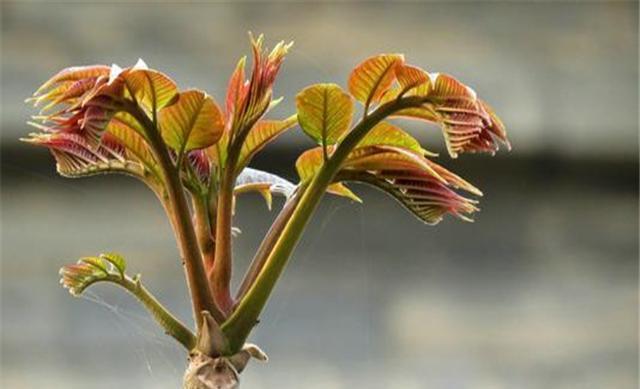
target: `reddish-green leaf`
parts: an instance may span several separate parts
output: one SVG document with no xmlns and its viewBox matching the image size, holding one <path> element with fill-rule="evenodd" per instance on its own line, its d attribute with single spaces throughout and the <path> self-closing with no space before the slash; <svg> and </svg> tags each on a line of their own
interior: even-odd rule
<svg viewBox="0 0 640 389">
<path fill-rule="evenodd" d="M 227 120 L 231 120 L 240 108 L 248 89 L 248 84 L 245 83 L 245 71 L 246 57 L 242 57 L 239 61 L 233 73 L 232 74 L 228 83 L 225 105 Z"/>
<path fill-rule="evenodd" d="M 405 64 L 396 65 L 396 76 L 398 83 L 400 86 L 400 93 L 403 94 L 419 86 L 425 86 L 428 88 L 430 85 L 430 75 L 425 71 L 417 67 Z M 423 90 L 422 93 L 426 94 L 429 90 Z"/>
<path fill-rule="evenodd" d="M 331 184 L 327 188 L 327 192 L 339 196 L 348 198 L 359 203 L 363 202 L 361 198 L 352 191 L 343 183 L 339 182 Z"/>
<path fill-rule="evenodd" d="M 403 56 L 399 54 L 383 54 L 369 58 L 360 64 L 352 71 L 348 81 L 349 91 L 357 100 L 364 104 L 367 108 L 373 104 L 377 103 L 392 86 L 396 76 L 395 72 L 396 66 L 404 62 Z"/>
<path fill-rule="evenodd" d="M 56 133 L 33 134 L 28 138 L 23 140 L 29 143 L 47 147 L 56 159 L 58 172 L 65 177 L 80 177 L 108 173 L 122 173 L 139 177 L 146 181 L 143 165 L 139 162 L 126 159 L 124 146 L 106 137 L 98 147 L 92 145 L 83 137 L 77 134 L 60 132 Z"/>
<path fill-rule="evenodd" d="M 404 92 L 408 95 L 425 97 L 425 102 L 421 107 L 409 108 L 396 112 L 393 116 L 422 120 L 439 124 L 442 128 L 448 152 L 454 159 L 461 152 L 495 152 L 498 148 L 498 141 L 509 146 L 504 127 L 500 120 L 484 102 L 476 98 L 476 94 L 472 89 L 447 74 L 430 73 L 428 82 L 424 82 L 404 91 L 402 87 L 397 88 L 387 94 L 384 101 L 390 101 Z M 407 76 L 406 85 L 411 85 Z"/>
<path fill-rule="evenodd" d="M 268 110 L 272 102 L 272 90 L 277 74 L 292 43 L 286 44 L 281 41 L 269 52 L 263 47 L 264 39 L 262 35 L 255 39 L 251 38 L 253 57 L 253 66 L 250 78 L 245 80 L 244 70 L 245 60 L 241 59 L 230 79 L 226 97 L 226 110 L 229 128 L 234 133 L 238 131 L 248 131 L 247 125 L 251 125 L 261 118 Z"/>
<path fill-rule="evenodd" d="M 323 151 L 322 147 L 318 147 L 313 149 L 308 150 L 301 154 L 296 162 L 296 169 L 300 178 L 300 181 L 304 183 L 311 180 L 322 166 L 324 162 Z M 349 198 L 358 202 L 362 202 L 362 200 L 343 184 L 338 182 L 332 184 L 327 188 L 327 192 L 340 196 Z M 333 146 L 328 150 L 333 152 Z"/>
<path fill-rule="evenodd" d="M 301 182 L 305 183 L 310 181 L 312 179 L 322 166 L 324 162 L 323 151 L 321 147 L 315 147 L 317 148 L 310 149 L 302 153 L 298 158 L 296 162 L 296 169 Z M 333 151 L 333 147 L 328 150 Z"/>
<path fill-rule="evenodd" d="M 205 151 L 211 163 L 216 166 L 221 167 L 225 165 L 227 156 L 227 151 L 229 144 L 229 131 L 224 131 L 220 139 L 213 145 L 205 149 Z"/>
<path fill-rule="evenodd" d="M 348 157 L 328 191 L 351 198 L 352 192 L 342 185 L 346 181 L 350 181 L 370 184 L 391 195 L 416 216 L 428 224 L 437 224 L 445 214 L 450 213 L 464 220 L 470 220 L 469 215 L 477 210 L 475 202 L 456 193 L 453 189 L 461 189 L 477 195 L 482 195 L 479 190 L 458 176 L 424 157 L 420 151 L 415 151 L 402 147 L 383 145 L 357 147 Z M 323 165 L 322 151 L 319 147 L 307 151 L 300 156 L 296 164 L 297 170 L 302 182 L 309 182 Z"/>
<path fill-rule="evenodd" d="M 419 170 L 427 172 L 437 180 L 444 181 L 432 167 L 428 161 L 421 152 L 416 152 L 400 147 L 379 145 L 375 146 L 361 147 L 351 152 L 349 156 L 343 165 L 342 169 L 363 170 L 368 170 L 372 171 L 383 170 L 400 171 L 409 169 L 414 170 Z"/>
<path fill-rule="evenodd" d="M 329 145 L 337 143 L 342 136 L 349 130 L 351 123 L 354 109 L 351 97 L 346 93 L 336 84 L 316 84 L 306 88 L 296 96 L 296 101 L 298 120 L 303 131 L 321 145 Z"/>
<path fill-rule="evenodd" d="M 125 82 L 127 91 L 134 97 L 138 104 L 142 106 L 150 113 L 156 112 L 168 105 L 172 102 L 178 93 L 177 87 L 174 81 L 164 74 L 154 70 L 142 68 L 134 68 L 128 71 L 124 71 L 117 77 Z"/>
<path fill-rule="evenodd" d="M 222 113 L 212 98 L 197 90 L 190 90 L 179 94 L 175 103 L 162 109 L 159 115 L 160 130 L 165 141 L 170 147 L 179 152 L 186 151 L 208 147 L 216 142 L 222 135 L 224 128 L 224 122 Z"/>
<path fill-rule="evenodd" d="M 61 283 L 72 295 L 77 296 L 81 294 L 84 290 L 96 282 L 105 281 L 118 282 L 115 280 L 125 280 L 125 275 L 126 263 L 123 257 L 113 252 L 108 254 L 102 254 L 98 257 L 88 257 L 82 258 L 75 264 L 65 266 L 60 269 Z"/>
<path fill-rule="evenodd" d="M 422 154 L 435 155 L 423 149 L 418 141 L 410 135 L 398 127 L 388 122 L 380 122 L 372 129 L 368 133 L 359 143 L 358 147 L 374 146 L 379 145 L 394 146 L 404 148 Z"/>
<path fill-rule="evenodd" d="M 127 159 L 136 160 L 140 161 L 146 167 L 153 172 L 159 177 L 159 173 L 156 170 L 157 162 L 146 140 L 143 136 L 144 132 L 139 123 L 130 115 L 125 112 L 119 112 L 110 121 L 105 130 L 108 135 L 114 137 L 118 142 L 124 146 Z"/>
<path fill-rule="evenodd" d="M 465 221 L 472 221 L 469 216 L 477 211 L 476 201 L 464 197 L 451 190 L 448 185 L 436 179 L 427 172 L 418 170 L 394 171 L 357 171 L 345 170 L 338 174 L 337 180 L 365 183 L 373 186 L 392 196 L 409 211 L 425 223 L 433 225 L 441 221 L 444 215 L 451 214 Z"/>
<path fill-rule="evenodd" d="M 57 85 L 58 87 L 65 86 L 67 91 L 75 82 L 88 79 L 94 79 L 100 77 L 105 77 L 109 75 L 110 71 L 110 67 L 105 65 L 91 65 L 89 66 L 80 66 L 65 68 L 52 77 L 39 88 L 34 95 L 39 95 L 46 90 Z"/>
<path fill-rule="evenodd" d="M 237 169 L 240 170 L 247 166 L 253 157 L 269 143 L 288 130 L 297 124 L 296 116 L 292 116 L 284 120 L 263 120 L 254 125 L 248 134 L 241 148 Z"/>
</svg>

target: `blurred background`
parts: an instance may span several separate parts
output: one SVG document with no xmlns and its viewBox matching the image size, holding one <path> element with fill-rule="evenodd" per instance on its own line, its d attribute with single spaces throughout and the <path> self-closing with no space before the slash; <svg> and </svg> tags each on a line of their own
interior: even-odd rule
<svg viewBox="0 0 640 389">
<path fill-rule="evenodd" d="M 382 194 L 357 186 L 363 205 L 328 196 L 308 229 L 251 339 L 272 357 L 268 365 L 251 364 L 243 376 L 245 388 L 636 388 L 638 384 L 638 2 L 605 2 L 321 3 L 198 3 L 2 1 L 1 5 L 2 307 L 2 387 L 10 388 L 178 388 L 186 360 L 181 349 L 161 332 L 127 294 L 109 287 L 97 287 L 78 300 L 58 286 L 58 268 L 82 256 L 108 251 L 121 252 L 154 293 L 185 320 L 190 319 L 190 307 L 172 235 L 159 205 L 140 183 L 121 177 L 100 177 L 74 181 L 57 177 L 49 153 L 17 142 L 30 130 L 24 123 L 34 111 L 22 102 L 48 77 L 66 66 L 98 63 L 132 65 L 140 56 L 152 67 L 168 73 L 183 87 L 201 87 L 222 101 L 227 78 L 239 57 L 249 52 L 247 30 L 266 33 L 267 43 L 295 39 L 275 91 L 286 99 L 270 116 L 283 117 L 293 112 L 296 91 L 319 81 L 344 84 L 351 68 L 367 56 L 383 52 L 403 52 L 409 62 L 431 71 L 449 72 L 470 85 L 502 114 L 515 150 L 495 156 L 472 155 L 440 161 L 485 191 L 475 224 L 448 219 L 435 228 L 422 225 Z M 259 197 L 241 198 L 235 224 L 244 231 L 235 241 L 235 258 L 243 269 L 276 211 L 268 212 Z M 299 131 L 292 131 L 258 157 L 252 166 L 293 178 L 296 154 L 312 145 Z M 437 128 L 409 124 L 405 127 L 434 150 L 444 149 Z"/>
</svg>

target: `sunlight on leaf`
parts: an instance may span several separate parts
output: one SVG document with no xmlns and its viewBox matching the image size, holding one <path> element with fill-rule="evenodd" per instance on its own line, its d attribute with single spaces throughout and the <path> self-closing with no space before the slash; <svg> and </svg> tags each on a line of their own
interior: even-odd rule
<svg viewBox="0 0 640 389">
<path fill-rule="evenodd" d="M 272 101 L 272 89 L 277 75 L 286 55 L 293 43 L 286 44 L 282 41 L 278 42 L 270 52 L 263 46 L 264 38 L 261 34 L 256 40 L 251 34 L 251 41 L 253 56 L 252 72 L 248 80 L 245 80 L 245 70 L 246 59 L 242 58 L 239 62 L 229 81 L 225 102 L 226 113 L 229 130 L 234 134 L 239 131 L 249 131 L 248 126 L 256 122 L 268 111 Z M 232 142 L 234 138 L 232 134 L 231 138 Z"/>
<path fill-rule="evenodd" d="M 327 192 L 339 196 L 348 198 L 359 203 L 363 202 L 361 198 L 359 197 L 352 191 L 343 183 L 333 183 L 327 187 Z"/>
<path fill-rule="evenodd" d="M 471 184 L 425 157 L 421 148 L 406 148 L 401 141 L 398 145 L 380 144 L 363 145 L 351 152 L 328 191 L 335 194 L 352 198 L 353 193 L 341 184 L 348 181 L 369 184 L 391 195 L 416 216 L 428 224 L 437 224 L 445 214 L 451 214 L 463 220 L 471 221 L 470 215 L 477 211 L 476 201 L 463 197 L 452 189 L 461 189 L 481 197 L 481 192 Z M 323 165 L 322 150 L 318 147 L 302 153 L 295 165 L 302 182 L 309 182 Z"/>
<path fill-rule="evenodd" d="M 73 178 L 108 173 L 122 173 L 144 178 L 144 167 L 138 162 L 125 159 L 124 149 L 120 144 L 103 141 L 99 147 L 93 147 L 80 135 L 69 133 L 53 133 L 51 134 L 32 134 L 30 138 L 22 140 L 27 142 L 49 148 L 56 160 L 58 172 L 64 176 Z"/>
<path fill-rule="evenodd" d="M 144 131 L 136 120 L 130 115 L 124 112 L 120 112 L 113 117 L 105 129 L 106 133 L 105 137 L 112 136 L 118 142 L 124 146 L 127 159 L 138 160 L 146 167 L 157 174 L 159 174 L 156 170 L 157 162 L 143 135 Z"/>
<path fill-rule="evenodd" d="M 267 145 L 288 130 L 297 124 L 296 116 L 293 116 L 284 120 L 263 120 L 258 122 L 249 132 L 245 141 L 242 146 L 237 166 L 238 171 L 242 169 L 248 165 L 253 157 Z"/>
<path fill-rule="evenodd" d="M 124 258 L 120 254 L 114 253 L 105 253 L 100 255 L 100 259 L 104 260 L 110 263 L 119 273 L 122 278 L 124 278 L 126 269 L 126 262 Z"/>
<path fill-rule="evenodd" d="M 154 70 L 146 69 L 134 69 L 128 71 L 124 71 L 118 78 L 122 79 L 126 85 L 127 89 L 137 102 L 145 108 L 147 112 L 152 113 L 158 111 L 172 102 L 178 93 L 177 87 L 174 81 L 162 73 Z"/>
<path fill-rule="evenodd" d="M 41 86 L 28 101 L 33 102 L 36 106 L 45 101 L 53 102 L 54 105 L 62 101 L 77 97 L 93 87 L 97 84 L 100 78 L 105 83 L 110 71 L 110 67 L 103 65 L 92 65 L 90 66 L 84 66 L 72 67 L 64 69 L 52 77 Z"/>
<path fill-rule="evenodd" d="M 301 183 L 307 183 L 313 178 L 320 169 L 324 163 L 323 152 L 322 147 L 315 147 L 317 148 L 310 149 L 302 153 L 298 158 L 295 165 Z M 330 146 L 329 150 L 329 154 L 331 154 L 335 148 Z"/>
<path fill-rule="evenodd" d="M 396 76 L 398 83 L 400 86 L 400 94 L 403 94 L 417 87 L 422 86 L 430 87 L 430 77 L 427 72 L 417 67 L 405 64 L 401 64 L 396 67 Z M 426 94 L 429 90 L 424 90 L 420 93 Z"/>
<path fill-rule="evenodd" d="M 195 90 L 190 90 L 179 94 L 175 103 L 162 109 L 159 114 L 160 131 L 166 143 L 177 152 L 188 151 L 207 147 L 219 140 L 224 129 L 224 121 L 222 112 L 212 98 L 201 91 Z"/>
<path fill-rule="evenodd" d="M 380 122 L 372 129 L 368 133 L 360 142 L 357 147 L 361 147 L 379 145 L 395 146 L 407 149 L 419 153 L 435 156 L 435 154 L 424 150 L 418 141 L 410 135 L 398 127 L 388 122 Z"/>
<path fill-rule="evenodd" d="M 337 143 L 340 138 L 349 130 L 351 124 L 354 108 L 352 98 L 336 84 L 316 84 L 306 88 L 296 96 L 296 104 L 299 123 L 304 132 L 318 143 L 325 146 Z"/>
<path fill-rule="evenodd" d="M 396 76 L 395 71 L 396 66 L 404 62 L 404 57 L 399 54 L 383 54 L 369 58 L 354 68 L 349 77 L 348 83 L 349 91 L 354 98 L 364 104 L 366 108 L 380 101 L 386 92 L 391 88 Z"/>
<path fill-rule="evenodd" d="M 475 91 L 447 74 L 429 73 L 429 82 L 423 82 L 408 89 L 401 87 L 395 88 L 385 96 L 384 101 L 390 101 L 405 92 L 407 96 L 420 96 L 425 98 L 425 102 L 421 107 L 409 108 L 397 112 L 392 116 L 420 120 L 439 124 L 441 126 L 448 152 L 454 159 L 459 153 L 470 152 L 487 152 L 492 154 L 499 149 L 499 141 L 510 148 L 502 122 L 485 103 L 476 97 Z M 416 81 L 424 77 L 416 75 Z M 411 85 L 407 76 L 406 85 Z"/>
</svg>

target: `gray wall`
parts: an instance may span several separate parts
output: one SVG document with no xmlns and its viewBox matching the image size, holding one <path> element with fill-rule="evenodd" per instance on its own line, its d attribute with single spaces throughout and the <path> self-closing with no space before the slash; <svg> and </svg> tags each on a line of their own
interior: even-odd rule
<svg viewBox="0 0 640 389">
<path fill-rule="evenodd" d="M 24 120 L 31 112 L 22 102 L 41 82 L 60 69 L 69 65 L 98 63 L 131 65 L 141 56 L 152 67 L 168 72 L 184 87 L 197 86 L 220 98 L 223 94 L 227 78 L 237 59 L 248 50 L 246 31 L 265 32 L 270 43 L 282 39 L 295 40 L 296 44 L 286 63 L 276 92 L 286 97 L 281 114 L 292 112 L 295 92 L 312 82 L 329 81 L 344 84 L 351 68 L 366 56 L 388 51 L 405 53 L 408 61 L 431 71 L 448 72 L 467 82 L 499 109 L 509 127 L 517 153 L 531 153 L 548 150 L 555 153 L 597 156 L 635 155 L 637 142 L 638 72 L 637 2 L 578 3 L 475 2 L 454 4 L 384 3 L 319 4 L 305 3 L 184 4 L 173 2 L 151 6 L 143 2 L 128 5 L 108 2 L 94 4 L 32 3 L 4 3 L 2 21 L 2 84 L 4 122 L 1 141 L 11 143 L 25 131 Z"/>
</svg>

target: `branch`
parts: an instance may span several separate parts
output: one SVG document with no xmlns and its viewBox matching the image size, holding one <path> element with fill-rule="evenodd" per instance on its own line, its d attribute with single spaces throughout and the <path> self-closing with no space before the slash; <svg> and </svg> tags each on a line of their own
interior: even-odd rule
<svg viewBox="0 0 640 389">
<path fill-rule="evenodd" d="M 215 241 L 212 232 L 212 212 L 210 211 L 210 207 L 208 195 L 192 195 L 192 203 L 194 211 L 193 218 L 193 223 L 199 243 L 204 262 L 205 272 L 213 267 L 215 248 Z"/>
<path fill-rule="evenodd" d="M 132 279 L 127 277 L 116 283 L 123 287 L 140 301 L 165 331 L 165 333 L 171 336 L 184 346 L 188 351 L 192 350 L 196 343 L 196 337 L 187 327 L 176 318 L 141 284 L 140 277 L 138 276 Z"/>
<path fill-rule="evenodd" d="M 264 110 L 241 124 L 236 131 L 231 132 L 236 135 L 231 138 L 219 188 L 217 206 L 215 236 L 216 241 L 215 250 L 215 258 L 212 270 L 207 276 L 213 291 L 214 299 L 224 313 L 229 313 L 233 307 L 234 303 L 231 293 L 230 286 L 232 271 L 232 224 L 234 188 L 238 171 L 237 166 L 243 143 L 251 129 L 262 115 Z"/>
<path fill-rule="evenodd" d="M 62 284 L 68 289 L 72 295 L 78 296 L 88 287 L 99 282 L 107 282 L 115 284 L 125 289 L 137 299 L 149 312 L 164 330 L 166 334 L 174 338 L 190 352 L 196 345 L 196 336 L 166 308 L 143 286 L 139 274 L 132 278 L 125 274 L 125 263 L 121 256 L 113 254 L 103 254 L 98 257 L 89 257 L 81 259 L 77 264 L 64 266 L 60 271 Z"/>
<path fill-rule="evenodd" d="M 230 289 L 232 252 L 232 247 L 231 243 L 232 235 L 233 192 L 235 179 L 235 164 L 237 161 L 237 153 L 230 152 L 227 161 L 223 170 L 223 177 L 219 188 L 217 206 L 215 238 L 216 236 L 215 257 L 212 268 L 207 276 L 212 289 L 215 300 L 223 311 L 228 313 L 233 305 Z"/>
<path fill-rule="evenodd" d="M 318 172 L 302 195 L 291 217 L 286 224 L 269 254 L 262 270 L 233 313 L 222 326 L 224 332 L 230 340 L 231 351 L 236 351 L 243 345 L 251 330 L 257 322 L 258 318 L 298 241 L 306 225 L 319 203 L 327 188 L 332 182 L 344 161 L 365 135 L 378 123 L 393 113 L 403 109 L 421 106 L 425 101 L 425 97 L 410 96 L 388 102 L 369 114 L 364 116 L 339 145 L 334 153 Z"/>
<path fill-rule="evenodd" d="M 183 187 L 180 180 L 179 173 L 174 166 L 168 151 L 157 128 L 156 123 L 151 121 L 147 115 L 135 104 L 129 102 L 124 106 L 128 113 L 135 117 L 146 130 L 146 134 L 152 148 L 157 156 L 159 164 L 167 184 L 169 206 L 164 206 L 172 223 L 187 275 L 188 285 L 193 307 L 193 312 L 198 328 L 202 325 L 201 311 L 209 311 L 217 321 L 223 322 L 224 317 L 216 305 L 211 295 L 205 272 L 202 258 L 193 226 Z"/>
<path fill-rule="evenodd" d="M 283 207 L 271 226 L 261 243 L 249 267 L 246 272 L 236 295 L 236 300 L 241 301 L 261 271 L 269 255 L 281 234 L 287 223 L 293 214 L 305 188 L 299 187 L 298 189 L 286 203 Z"/>
</svg>

